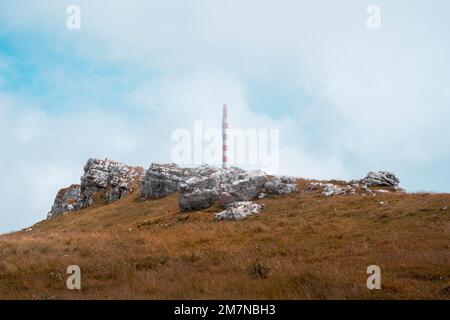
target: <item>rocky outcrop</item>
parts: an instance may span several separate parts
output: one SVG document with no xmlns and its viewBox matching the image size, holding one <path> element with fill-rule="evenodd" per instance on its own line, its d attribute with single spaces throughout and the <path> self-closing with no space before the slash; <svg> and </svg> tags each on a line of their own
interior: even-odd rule
<svg viewBox="0 0 450 320">
<path fill-rule="evenodd" d="M 179 206 L 182 211 L 201 210 L 209 207 L 220 199 L 223 206 L 240 201 L 248 201 L 260 196 L 267 182 L 267 176 L 259 171 L 247 171 L 234 167 L 227 169 L 222 169 L 209 165 L 205 165 L 195 168 L 183 168 L 173 164 L 152 164 L 146 172 L 140 167 L 132 167 L 115 161 L 107 160 L 89 159 L 84 167 L 84 173 L 81 179 L 81 183 L 78 187 L 61 190 L 56 199 L 54 206 L 49 214 L 49 218 L 67 211 L 71 211 L 91 206 L 96 203 L 111 203 L 132 192 L 140 184 L 143 199 L 152 199 L 164 197 L 180 191 Z M 291 181 L 280 179 L 273 188 L 279 194 L 288 192 L 292 188 L 288 185 Z"/>
<path fill-rule="evenodd" d="M 141 185 L 142 199 L 152 199 L 164 197 L 174 193 L 180 190 L 180 185 L 192 176 L 192 169 L 179 167 L 175 164 L 151 164 L 150 168 L 147 171 Z"/>
<path fill-rule="evenodd" d="M 129 166 L 115 161 L 107 160 L 89 159 L 84 167 L 84 173 L 81 179 L 81 184 L 62 189 L 58 193 L 56 197 L 52 208 L 47 217 L 52 218 L 65 212 L 77 210 L 93 205 L 95 201 L 94 197 L 101 202 L 111 203 L 132 192 L 144 177 L 144 168 Z"/>
<path fill-rule="evenodd" d="M 104 192 L 105 196 L 104 200 L 108 203 L 111 203 L 132 192 L 136 186 L 141 182 L 144 176 L 144 168 L 129 166 L 116 161 L 108 160 L 89 159 L 84 168 L 84 174 L 81 178 L 81 195 L 83 206 L 90 206 L 95 203 L 93 198 L 94 194 Z"/>
<path fill-rule="evenodd" d="M 181 184 L 180 189 L 179 206 L 182 211 L 198 210 L 207 208 L 213 204 L 219 197 L 222 193 L 228 191 L 229 187 L 234 181 L 239 180 L 240 175 L 242 175 L 245 171 L 235 168 L 231 168 L 227 170 L 220 169 L 213 166 L 204 165 L 200 167 L 192 169 L 192 176 L 183 183 Z"/>
<path fill-rule="evenodd" d="M 199 210 L 207 208 L 220 199 L 224 200 L 224 205 L 233 202 L 253 199 L 260 193 L 267 179 L 265 175 L 258 171 L 245 171 L 239 168 L 221 169 L 209 165 L 205 165 L 198 168 L 192 169 L 192 176 L 180 185 L 180 191 L 179 206 L 182 211 Z"/>
<path fill-rule="evenodd" d="M 249 201 L 238 201 L 240 202 L 235 202 L 228 205 L 225 210 L 215 215 L 216 220 L 241 220 L 246 218 L 247 216 L 260 213 L 262 208 L 259 204 Z"/>
<path fill-rule="evenodd" d="M 366 177 L 360 180 L 352 180 L 351 183 L 359 183 L 370 187 L 379 186 L 391 186 L 396 187 L 399 185 L 400 181 L 393 173 L 385 171 L 379 171 L 377 172 L 369 172 Z"/>
<path fill-rule="evenodd" d="M 218 201 L 226 210 L 218 214 L 219 219 L 239 219 L 246 216 L 246 211 L 253 212 L 256 205 L 248 201 L 256 198 L 261 199 L 271 195 L 279 195 L 291 193 L 297 191 L 297 179 L 283 176 L 277 176 L 270 179 L 263 173 L 259 171 L 246 171 L 239 168 L 222 169 L 209 165 L 205 165 L 195 168 L 183 168 L 173 164 L 157 164 L 153 163 L 147 171 L 140 167 L 129 166 L 112 160 L 89 159 L 84 167 L 84 171 L 80 185 L 74 185 L 60 190 L 47 217 L 51 218 L 60 215 L 65 212 L 77 210 L 91 206 L 96 202 L 101 203 L 111 203 L 132 192 L 141 184 L 142 199 L 154 199 L 164 197 L 179 192 L 179 206 L 182 211 L 202 210 L 208 208 Z M 320 190 L 323 195 L 328 196 L 366 194 L 376 195 L 376 193 L 404 191 L 398 187 L 399 179 L 392 173 L 384 171 L 369 172 L 364 179 L 350 181 L 312 182 L 308 184 L 307 190 Z M 387 187 L 372 189 L 369 187 Z"/>
<path fill-rule="evenodd" d="M 82 209 L 81 192 L 81 185 L 71 185 L 70 187 L 62 189 L 58 192 L 51 210 L 47 215 L 48 219 L 58 216 L 66 212 Z"/>
<path fill-rule="evenodd" d="M 400 192 L 404 192 L 404 190 L 398 187 L 399 180 L 393 173 L 382 171 L 378 171 L 377 173 L 369 172 L 365 178 L 358 180 L 352 180 L 348 182 L 342 181 L 336 181 L 337 184 L 333 183 L 311 182 L 308 188 L 310 190 L 321 190 L 323 195 L 327 196 L 350 195 L 354 195 L 358 194 L 365 195 L 376 195 L 377 193 Z M 372 189 L 369 187 L 388 187 L 383 189 Z"/>
<path fill-rule="evenodd" d="M 374 191 L 368 187 L 364 185 L 360 185 L 359 183 L 346 183 L 345 181 L 341 181 L 339 185 L 333 183 L 311 182 L 309 184 L 308 190 L 321 190 L 322 194 L 326 196 L 352 195 L 361 194 L 361 195 L 374 194 Z"/>
<path fill-rule="evenodd" d="M 229 186 L 228 191 L 222 193 L 218 201 L 224 206 L 237 201 L 246 201 L 251 200 L 257 197 L 261 192 L 264 186 L 267 181 L 266 175 L 259 171 L 251 171 L 246 173 L 247 175 L 243 178 L 234 182 Z"/>
<path fill-rule="evenodd" d="M 293 178 L 283 176 L 281 177 L 274 177 L 271 181 L 267 181 L 264 186 L 264 193 L 269 194 L 286 194 L 291 193 L 297 191 L 297 187 L 296 180 Z"/>
</svg>

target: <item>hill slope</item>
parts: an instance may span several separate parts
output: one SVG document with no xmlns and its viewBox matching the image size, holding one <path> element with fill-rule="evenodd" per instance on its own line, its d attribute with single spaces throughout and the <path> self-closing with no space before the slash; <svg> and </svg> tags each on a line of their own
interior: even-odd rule
<svg viewBox="0 0 450 320">
<path fill-rule="evenodd" d="M 85 209 L 36 224 L 30 229 L 0 237 L 0 299 L 43 299 L 142 299 L 282 299 L 416 299 L 420 298 L 445 299 L 450 298 L 450 208 L 450 194 L 422 194 L 382 193 L 375 196 L 358 195 L 326 197 L 317 191 L 306 190 L 306 181 L 299 181 L 299 191 L 291 194 L 255 201 L 267 205 L 260 215 L 250 217 L 244 221 L 215 221 L 212 213 L 220 211 L 218 205 L 199 212 L 183 213 L 179 211 L 177 194 L 162 199 L 141 202 L 137 191 L 114 203 Z M 66 288 L 66 267 L 73 264 L 79 265 L 82 273 L 82 291 L 71 291 Z M 368 290 L 366 286 L 366 268 L 373 264 L 381 266 L 383 290 Z"/>
</svg>

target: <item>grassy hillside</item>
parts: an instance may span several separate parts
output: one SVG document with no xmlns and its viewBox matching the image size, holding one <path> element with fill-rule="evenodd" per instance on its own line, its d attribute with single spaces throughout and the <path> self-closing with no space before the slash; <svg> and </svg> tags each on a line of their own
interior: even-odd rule
<svg viewBox="0 0 450 320">
<path fill-rule="evenodd" d="M 213 213 L 220 211 L 219 207 L 187 214 L 179 212 L 177 195 L 158 200 L 141 202 L 138 191 L 113 204 L 89 208 L 36 224 L 31 229 L 0 237 L 0 299 L 7 299 L 196 299 L 401 299 L 450 299 L 450 194 L 417 194 L 383 193 L 374 197 L 361 195 L 325 197 L 318 191 L 307 191 L 306 181 L 300 181 L 300 192 L 256 201 L 267 205 L 262 213 L 242 221 L 215 221 Z M 73 264 L 80 265 L 82 273 L 82 291 L 69 291 L 66 287 L 66 267 Z M 366 285 L 366 268 L 371 264 L 380 265 L 382 273 L 382 290 L 367 290 Z"/>
</svg>

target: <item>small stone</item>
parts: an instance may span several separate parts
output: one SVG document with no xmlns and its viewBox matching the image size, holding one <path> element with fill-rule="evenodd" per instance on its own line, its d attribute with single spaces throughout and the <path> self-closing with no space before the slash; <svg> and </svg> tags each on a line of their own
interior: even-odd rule
<svg viewBox="0 0 450 320">
<path fill-rule="evenodd" d="M 326 196 L 332 196 L 350 194 L 356 194 L 356 192 L 352 187 L 348 186 L 341 187 L 330 183 L 323 185 L 323 191 L 322 193 Z"/>
<path fill-rule="evenodd" d="M 244 220 L 247 216 L 260 213 L 262 208 L 261 205 L 255 203 L 250 201 L 242 201 L 236 202 L 228 205 L 226 209 L 215 216 L 216 220 Z"/>
</svg>

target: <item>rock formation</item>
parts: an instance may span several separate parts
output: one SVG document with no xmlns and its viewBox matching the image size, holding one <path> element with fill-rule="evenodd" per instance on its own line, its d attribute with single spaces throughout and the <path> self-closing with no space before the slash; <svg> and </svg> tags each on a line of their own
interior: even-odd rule
<svg viewBox="0 0 450 320">
<path fill-rule="evenodd" d="M 367 194 L 376 195 L 376 193 L 384 193 L 394 191 L 400 192 L 405 191 L 398 187 L 399 179 L 392 173 L 384 171 L 378 171 L 377 173 L 371 172 L 368 173 L 365 178 L 358 180 L 352 180 L 348 182 L 342 181 L 338 182 L 339 185 L 331 183 L 313 182 L 309 183 L 309 190 L 322 190 L 322 194 L 326 196 L 349 195 L 361 194 L 365 195 Z M 368 187 L 390 187 L 387 189 L 371 189 Z"/>
<path fill-rule="evenodd" d="M 244 171 L 236 168 L 230 168 L 229 170 L 216 168 L 217 167 L 206 165 L 192 169 L 192 176 L 183 183 L 181 185 L 180 191 L 179 206 L 182 211 L 198 210 L 207 208 L 213 204 L 219 197 L 222 193 L 228 191 L 230 185 L 235 181 L 239 180 L 239 176 L 244 173 Z"/>
<path fill-rule="evenodd" d="M 241 169 L 233 167 L 229 169 L 220 169 L 209 165 L 205 165 L 192 170 L 192 176 L 180 185 L 180 191 L 179 206 L 182 211 L 199 210 L 207 208 L 220 198 L 225 201 L 223 205 L 233 202 L 253 199 L 260 193 L 267 179 L 266 175 L 258 171 L 245 171 Z"/>
<path fill-rule="evenodd" d="M 93 205 L 94 203 L 93 197 L 95 193 L 105 192 L 105 196 L 104 200 L 108 203 L 111 203 L 132 192 L 138 183 L 142 181 L 145 172 L 143 168 L 130 166 L 115 161 L 107 160 L 89 159 L 84 168 L 84 174 L 81 178 L 81 196 L 84 207 Z"/>
<path fill-rule="evenodd" d="M 272 180 L 265 183 L 264 188 L 264 193 L 269 194 L 287 194 L 293 192 L 297 190 L 296 180 L 293 178 L 282 176 L 280 177 L 276 177 L 272 178 Z"/>
<path fill-rule="evenodd" d="M 234 182 L 229 186 L 227 191 L 223 192 L 222 193 L 218 201 L 224 206 L 237 201 L 246 201 L 251 200 L 257 197 L 261 192 L 264 186 L 267 181 L 266 175 L 259 171 L 249 171 L 244 178 L 241 177 L 240 179 Z"/>
<path fill-rule="evenodd" d="M 71 185 L 70 187 L 62 189 L 58 192 L 53 205 L 50 212 L 48 213 L 47 218 L 57 217 L 65 212 L 77 210 L 82 208 L 81 195 L 81 185 Z"/>
<path fill-rule="evenodd" d="M 192 176 L 192 169 L 179 167 L 175 164 L 151 164 L 150 168 L 147 171 L 141 185 L 143 199 L 152 199 L 164 197 L 179 191 L 181 183 L 185 181 Z"/>
<path fill-rule="evenodd" d="M 369 172 L 365 178 L 358 180 L 352 180 L 351 183 L 359 183 L 370 187 L 379 186 L 393 186 L 395 187 L 399 185 L 400 181 L 393 173 L 385 171 L 379 171 L 377 172 Z"/>
<path fill-rule="evenodd" d="M 259 214 L 261 211 L 261 205 L 255 203 L 250 201 L 238 201 L 240 202 L 235 202 L 228 205 L 225 210 L 215 215 L 216 220 L 240 220 L 245 219 L 248 215 Z"/>
<path fill-rule="evenodd" d="M 52 218 L 61 214 L 91 206 L 96 203 L 111 203 L 134 191 L 141 184 L 141 199 L 154 199 L 164 197 L 179 192 L 179 206 L 182 211 L 189 211 L 206 209 L 218 201 L 226 209 L 216 215 L 217 220 L 230 219 L 244 219 L 247 215 L 261 212 L 261 206 L 249 200 L 262 199 L 269 195 L 282 195 L 297 191 L 297 179 L 283 176 L 269 177 L 261 171 L 247 171 L 234 167 L 226 169 L 205 165 L 195 168 L 183 168 L 173 164 L 152 164 L 147 171 L 140 167 L 129 166 L 115 161 L 106 160 L 89 159 L 84 167 L 84 171 L 80 185 L 73 185 L 58 192 L 51 210 L 47 217 Z M 312 182 L 308 184 L 307 190 L 319 190 L 326 196 L 365 194 L 376 195 L 377 192 L 388 192 L 401 190 L 398 186 L 399 180 L 394 174 L 384 171 L 369 172 L 364 179 L 350 181 Z M 368 187 L 387 187 L 372 189 Z"/>
<path fill-rule="evenodd" d="M 152 164 L 147 171 L 142 183 L 142 199 L 150 199 L 163 197 L 180 191 L 179 203 L 180 209 L 184 211 L 199 210 L 207 208 L 217 201 L 224 206 L 234 202 L 251 200 L 261 195 L 263 190 L 267 193 L 272 194 L 283 194 L 296 191 L 296 184 L 295 179 L 286 177 L 274 177 L 270 182 L 265 174 L 260 171 L 247 171 L 234 167 L 227 169 L 222 169 L 208 165 L 204 165 L 193 169 L 180 167 L 175 164 Z"/>
<path fill-rule="evenodd" d="M 356 190 L 350 186 L 342 186 L 342 187 L 329 183 L 325 184 L 324 183 L 323 194 L 326 196 L 340 195 L 351 194 L 356 194 Z"/>
<path fill-rule="evenodd" d="M 84 167 L 84 174 L 81 178 L 81 185 L 73 185 L 68 188 L 61 189 L 56 196 L 53 206 L 47 217 L 52 218 L 65 212 L 77 210 L 93 205 L 96 197 L 101 202 L 111 203 L 132 192 L 138 183 L 143 179 L 144 173 L 144 168 L 129 166 L 115 161 L 107 160 L 89 159 Z"/>
</svg>

